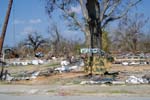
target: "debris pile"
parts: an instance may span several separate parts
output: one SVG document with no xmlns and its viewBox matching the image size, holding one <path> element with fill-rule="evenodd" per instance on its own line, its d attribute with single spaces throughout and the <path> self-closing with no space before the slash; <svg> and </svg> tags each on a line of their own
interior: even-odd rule
<svg viewBox="0 0 150 100">
<path fill-rule="evenodd" d="M 117 54 L 114 58 L 114 64 L 122 64 L 124 66 L 134 66 L 145 65 L 149 65 L 150 63 L 150 57 L 149 53 L 144 53 L 146 54 L 142 53 L 136 53 L 138 54 L 130 53 L 119 53 L 121 54 Z"/>
<path fill-rule="evenodd" d="M 26 80 L 30 80 L 34 79 L 38 77 L 40 73 L 40 71 L 35 71 L 31 73 L 22 72 L 17 75 L 19 76 L 11 76 L 11 74 L 9 73 L 4 74 L 2 78 L 2 80 L 5 80 L 9 82 L 11 81 L 15 81 Z"/>
<path fill-rule="evenodd" d="M 74 64 L 72 64 L 68 61 L 67 60 L 63 60 L 62 62 L 61 60 L 61 67 L 54 68 L 56 69 L 54 70 L 60 72 L 58 73 L 66 72 L 75 71 L 79 71 L 81 68 L 82 67 L 84 66 L 84 62 L 82 60 L 80 61 L 74 62 Z"/>
<path fill-rule="evenodd" d="M 93 76 L 87 81 L 81 81 L 80 85 L 81 84 L 110 84 L 117 85 L 132 84 L 149 84 L 150 82 L 150 74 L 147 74 L 141 77 L 137 77 L 132 75 L 133 76 L 129 76 L 126 80 L 117 80 L 117 76 L 119 75 L 115 74 L 118 75 L 114 77 L 108 78 L 105 76 L 102 77 L 98 75 L 97 76 Z"/>
<path fill-rule="evenodd" d="M 49 61 L 42 59 L 37 59 L 27 60 L 13 59 L 15 60 L 10 60 L 6 61 L 8 67 L 9 66 L 21 66 L 34 65 L 41 65 L 46 63 Z"/>
<path fill-rule="evenodd" d="M 126 83 L 133 84 L 147 84 L 148 82 L 149 81 L 143 78 L 139 78 L 134 76 L 129 76 L 129 77 L 126 81 Z"/>
</svg>

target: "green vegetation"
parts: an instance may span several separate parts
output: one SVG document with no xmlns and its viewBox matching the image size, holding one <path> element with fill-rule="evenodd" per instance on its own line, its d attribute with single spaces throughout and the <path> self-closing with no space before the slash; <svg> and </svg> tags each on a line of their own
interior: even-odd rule
<svg viewBox="0 0 150 100">
<path fill-rule="evenodd" d="M 111 90 L 109 91 L 105 91 L 106 93 L 115 94 L 135 94 L 133 92 L 125 90 Z"/>
<path fill-rule="evenodd" d="M 60 65 L 60 63 L 51 63 L 53 64 L 48 64 L 42 66 L 44 67 L 55 67 Z"/>
</svg>

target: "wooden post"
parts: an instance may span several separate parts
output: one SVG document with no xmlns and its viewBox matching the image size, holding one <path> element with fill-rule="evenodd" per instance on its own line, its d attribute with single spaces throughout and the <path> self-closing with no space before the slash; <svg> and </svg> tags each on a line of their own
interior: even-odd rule
<svg viewBox="0 0 150 100">
<path fill-rule="evenodd" d="M 9 0 L 8 8 L 7 11 L 5 19 L 3 26 L 1 35 L 0 40 L 0 54 L 2 54 L 2 50 L 5 37 L 6 32 L 9 19 L 12 6 L 13 0 Z"/>
<path fill-rule="evenodd" d="M 7 28 L 9 19 L 12 6 L 13 2 L 13 0 L 9 0 L 8 8 L 7 11 L 5 19 L 3 26 L 1 35 L 0 40 L 0 57 L 2 57 L 2 50 L 4 41 Z M 4 68 L 4 66 L 2 66 L 2 69 L 0 75 L 0 79 L 2 79 Z"/>
</svg>

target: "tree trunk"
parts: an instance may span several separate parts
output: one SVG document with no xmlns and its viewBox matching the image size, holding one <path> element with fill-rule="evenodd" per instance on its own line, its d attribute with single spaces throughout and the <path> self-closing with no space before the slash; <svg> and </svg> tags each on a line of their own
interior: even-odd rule
<svg viewBox="0 0 150 100">
<path fill-rule="evenodd" d="M 133 52 L 136 53 L 137 47 L 137 39 L 133 39 Z"/>
<path fill-rule="evenodd" d="M 4 74 L 4 65 L 2 64 L 1 72 L 0 72 L 0 80 L 2 80 L 3 74 Z M 2 62 L 3 63 L 3 62 Z"/>
<path fill-rule="evenodd" d="M 85 33 L 84 31 L 85 36 L 85 40 L 86 48 L 90 48 L 91 37 L 90 30 L 88 26 L 85 27 Z"/>
<path fill-rule="evenodd" d="M 102 30 L 103 29 L 99 28 L 99 42 L 98 46 L 99 44 L 99 49 L 102 49 Z"/>
</svg>

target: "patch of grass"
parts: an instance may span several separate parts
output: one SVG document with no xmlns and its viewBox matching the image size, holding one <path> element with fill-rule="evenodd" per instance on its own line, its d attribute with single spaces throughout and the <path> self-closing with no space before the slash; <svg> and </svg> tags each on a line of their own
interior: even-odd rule
<svg viewBox="0 0 150 100">
<path fill-rule="evenodd" d="M 12 83 L 10 82 L 4 81 L 0 81 L 0 85 L 7 85 Z"/>
<path fill-rule="evenodd" d="M 55 93 L 57 91 L 55 90 L 49 90 L 46 92 L 51 93 Z"/>
<path fill-rule="evenodd" d="M 72 90 L 73 95 L 74 94 L 78 94 L 83 95 L 81 94 L 85 95 L 84 94 L 90 95 L 91 94 L 95 94 L 99 93 L 99 92 L 95 90 L 91 91 L 87 90 Z"/>
<path fill-rule="evenodd" d="M 11 95 L 20 96 L 20 95 L 25 93 L 21 92 L 0 92 L 0 94 L 6 94 Z"/>
<path fill-rule="evenodd" d="M 80 93 L 87 94 L 95 94 L 99 92 L 97 91 L 83 91 Z"/>
<path fill-rule="evenodd" d="M 112 90 L 110 91 L 105 91 L 105 93 L 116 94 L 135 94 L 133 92 L 124 90 Z"/>
<path fill-rule="evenodd" d="M 51 63 L 53 64 L 49 64 L 42 66 L 45 67 L 52 67 L 59 66 L 61 64 L 59 63 Z"/>
<path fill-rule="evenodd" d="M 72 84 L 80 84 L 82 82 L 79 80 L 74 80 L 73 79 Z"/>
<path fill-rule="evenodd" d="M 48 80 L 48 83 L 46 83 L 50 85 L 53 84 L 57 84 L 58 85 L 59 84 L 60 86 L 61 82 L 61 79 L 59 78 L 55 78 L 57 79 Z"/>
<path fill-rule="evenodd" d="M 56 82 L 62 85 L 75 85 L 80 84 L 81 80 L 77 78 L 74 78 L 62 79 L 61 78 Z"/>
</svg>

